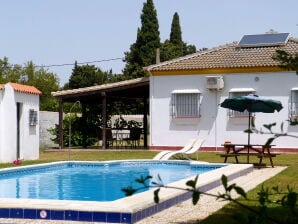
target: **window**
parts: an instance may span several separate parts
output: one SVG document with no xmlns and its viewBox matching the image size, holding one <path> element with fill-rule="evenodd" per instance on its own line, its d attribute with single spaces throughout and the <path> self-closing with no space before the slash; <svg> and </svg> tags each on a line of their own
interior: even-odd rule
<svg viewBox="0 0 298 224">
<path fill-rule="evenodd" d="M 172 92 L 171 100 L 170 113 L 172 117 L 179 118 L 188 118 L 199 117 L 200 115 L 200 94 L 199 90 L 176 90 Z"/>
<path fill-rule="evenodd" d="M 289 116 L 291 119 L 294 118 L 298 118 L 298 88 L 293 88 L 292 90 L 291 88 L 291 93 L 289 109 Z"/>
<path fill-rule="evenodd" d="M 256 91 L 252 88 L 234 88 L 229 91 L 229 98 L 231 98 L 241 96 L 245 96 L 250 94 L 254 94 L 255 92 Z M 233 110 L 229 110 L 228 113 L 229 117 L 245 117 L 249 116 L 249 115 L 248 111 L 241 112 Z"/>
<path fill-rule="evenodd" d="M 37 111 L 36 111 L 32 109 L 30 109 L 29 112 L 29 124 L 30 126 L 34 126 L 37 125 Z"/>
</svg>

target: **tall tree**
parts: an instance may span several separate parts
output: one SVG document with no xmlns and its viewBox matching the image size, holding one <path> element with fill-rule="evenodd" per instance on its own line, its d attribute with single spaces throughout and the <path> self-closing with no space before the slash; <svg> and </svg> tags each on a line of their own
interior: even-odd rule
<svg viewBox="0 0 298 224">
<path fill-rule="evenodd" d="M 96 139 L 96 132 L 99 128 L 100 118 L 101 117 L 100 113 L 101 109 L 96 105 L 92 105 L 85 102 L 81 102 L 81 109 L 82 116 L 73 122 L 81 124 L 77 126 L 78 130 L 73 130 L 77 133 L 80 133 L 81 137 L 81 143 L 84 148 L 93 143 L 90 139 Z M 104 84 L 108 82 L 108 77 L 112 76 L 111 72 L 104 72 L 99 68 L 98 68 L 93 65 L 79 65 L 76 61 L 74 67 L 70 77 L 68 85 L 64 86 L 72 89 Z"/>
<path fill-rule="evenodd" d="M 76 61 L 73 70 L 71 76 L 69 80 L 69 88 L 72 89 L 86 87 L 90 86 L 99 85 L 105 83 L 107 76 L 107 74 L 103 72 L 98 68 L 93 65 L 83 65 L 79 66 Z"/>
<path fill-rule="evenodd" d="M 193 45 L 189 45 L 182 40 L 182 33 L 180 23 L 179 16 L 177 12 L 175 12 L 173 16 L 172 22 L 171 26 L 170 39 L 165 40 L 165 41 L 161 46 L 161 53 L 160 57 L 161 61 L 165 61 L 169 60 L 189 54 L 197 52 L 196 51 L 196 47 Z"/>
<path fill-rule="evenodd" d="M 124 70 L 124 75 L 133 78 L 139 77 L 143 77 L 145 74 L 142 68 L 143 66 L 147 66 L 155 63 L 156 53 L 156 49 L 160 47 L 159 26 L 157 17 L 157 13 L 154 5 L 153 0 L 147 0 L 143 5 L 141 17 L 141 28 L 138 28 L 137 35 L 137 39 L 135 43 L 131 45 L 129 52 L 125 52 L 125 58 L 124 60 L 126 63 Z"/>
<path fill-rule="evenodd" d="M 58 107 L 58 104 L 56 100 L 51 94 L 51 92 L 57 91 L 59 88 L 59 78 L 53 73 L 47 71 L 46 69 L 42 68 L 36 67 L 32 61 L 30 61 L 25 64 L 25 66 L 22 70 L 22 72 L 18 82 L 29 85 L 34 86 L 39 89 L 42 93 L 40 97 L 40 110 L 55 111 L 57 111 Z"/>
<path fill-rule="evenodd" d="M 58 105 L 57 101 L 51 94 L 51 92 L 57 91 L 59 88 L 59 80 L 57 76 L 53 73 L 49 72 L 42 68 L 35 71 L 34 80 L 29 84 L 38 88 L 42 93 L 40 97 L 40 110 L 51 111 L 57 111 L 58 109 Z"/>
<path fill-rule="evenodd" d="M 0 84 L 3 84 L 9 82 L 20 82 L 20 77 L 21 79 L 22 74 L 24 74 L 22 67 L 19 65 L 11 65 L 9 62 L 7 57 L 2 58 L 4 59 L 0 59 Z"/>
<path fill-rule="evenodd" d="M 179 16 L 177 12 L 175 12 L 173 16 L 171 27 L 170 38 L 170 43 L 177 45 L 179 45 L 183 44 L 182 37 L 182 33 L 180 23 Z"/>
</svg>

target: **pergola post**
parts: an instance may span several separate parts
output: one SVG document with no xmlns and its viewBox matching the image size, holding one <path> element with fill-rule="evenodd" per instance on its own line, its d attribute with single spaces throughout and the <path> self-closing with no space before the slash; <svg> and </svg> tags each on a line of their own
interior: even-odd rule
<svg viewBox="0 0 298 224">
<path fill-rule="evenodd" d="M 101 94 L 102 98 L 102 148 L 105 149 L 107 148 L 107 140 L 106 135 L 107 119 L 107 113 L 106 111 L 107 107 L 106 92 L 102 92 Z"/>
<path fill-rule="evenodd" d="M 144 104 L 143 113 L 143 121 L 144 137 L 144 148 L 147 148 L 148 146 L 147 138 L 148 134 L 147 132 L 148 128 L 148 122 L 147 118 L 148 114 L 147 107 L 148 107 L 147 103 L 147 99 L 145 96 L 143 99 L 143 106 Z"/>
<path fill-rule="evenodd" d="M 63 134 L 63 127 L 64 129 L 63 124 L 63 101 L 60 97 L 59 99 L 59 121 L 58 121 L 59 123 L 59 127 L 58 131 L 59 135 L 59 148 L 61 151 L 64 147 L 63 141 L 64 143 Z"/>
</svg>

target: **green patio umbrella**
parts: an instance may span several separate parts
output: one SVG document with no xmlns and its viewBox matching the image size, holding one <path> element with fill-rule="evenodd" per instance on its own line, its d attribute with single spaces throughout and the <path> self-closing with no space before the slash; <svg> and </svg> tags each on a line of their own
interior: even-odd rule
<svg viewBox="0 0 298 224">
<path fill-rule="evenodd" d="M 251 128 L 251 113 L 259 112 L 266 113 L 273 113 L 276 111 L 280 111 L 283 107 L 280 101 L 269 99 L 263 98 L 253 94 L 250 94 L 246 96 L 241 96 L 225 99 L 220 105 L 221 107 L 241 112 L 248 111 L 249 115 L 248 124 L 248 130 L 252 129 Z M 250 145 L 250 131 L 248 131 L 248 145 Z M 249 161 L 249 156 L 248 158 L 248 163 Z M 248 149 L 249 151 L 249 146 Z"/>
</svg>

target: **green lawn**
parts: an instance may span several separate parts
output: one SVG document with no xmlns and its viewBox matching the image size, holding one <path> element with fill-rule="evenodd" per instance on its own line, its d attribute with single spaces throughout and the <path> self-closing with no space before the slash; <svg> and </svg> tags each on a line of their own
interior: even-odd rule
<svg viewBox="0 0 298 224">
<path fill-rule="evenodd" d="M 62 152 L 50 152 L 40 151 L 40 160 L 28 161 L 24 161 L 23 165 L 35 164 L 56 161 L 72 160 L 93 161 L 121 160 L 124 159 L 151 159 L 158 153 L 157 151 L 139 150 L 100 150 L 96 151 L 80 150 L 74 150 L 70 152 L 66 151 Z M 283 165 L 289 167 L 274 177 L 264 182 L 263 186 L 270 188 L 274 186 L 278 186 L 284 190 L 289 184 L 298 193 L 298 154 L 282 154 L 273 159 L 276 166 Z M 248 223 L 246 219 L 240 220 L 239 217 L 247 217 L 250 215 L 235 205 L 230 203 L 222 209 L 209 217 L 206 220 L 198 222 L 203 224 L 220 223 Z M 216 153 L 206 152 L 199 152 L 199 159 L 203 161 L 214 162 L 222 162 L 224 158 L 220 158 Z M 285 211 L 279 208 L 273 207 L 270 208 L 270 214 L 275 214 L 279 216 L 283 216 Z M 258 191 L 261 187 L 261 185 L 247 193 L 250 198 L 256 199 Z M 241 199 L 238 199 L 250 206 L 255 207 L 257 203 L 250 203 Z M 0 164 L 0 168 L 14 166 L 11 164 Z M 257 163 L 257 159 L 251 158 L 251 163 Z M 268 165 L 269 161 L 265 158 L 264 162 Z M 228 161 L 234 162 L 232 157 Z M 196 158 L 195 154 L 192 158 Z M 236 216 L 238 220 L 235 221 Z"/>
<path fill-rule="evenodd" d="M 282 154 L 275 158 L 274 159 L 274 166 L 285 166 L 289 167 L 277 175 L 261 184 L 254 189 L 248 192 L 248 198 L 256 200 L 258 199 L 258 193 L 262 187 L 270 189 L 274 186 L 278 186 L 281 190 L 282 189 L 286 190 L 289 185 L 297 193 L 298 191 L 298 154 Z M 241 224 L 249 223 L 249 217 L 253 217 L 253 215 L 245 210 L 242 209 L 232 203 L 230 203 L 222 209 L 207 218 L 199 223 L 205 224 L 222 223 L 227 223 L 232 224 L 243 223 Z M 283 221 L 282 223 L 289 223 L 283 219 L 289 211 L 275 205 L 269 205 L 268 208 L 269 214 L 272 216 L 277 217 Z M 249 202 L 240 197 L 239 201 L 254 208 L 259 205 L 258 202 L 253 201 Z M 292 223 L 297 223 L 298 214 L 295 220 L 297 220 Z M 296 207 L 296 214 L 298 213 L 297 208 L 298 204 Z M 266 159 L 267 166 L 269 163 Z M 270 169 L 269 167 L 265 169 Z M 257 160 L 254 161 L 257 163 Z"/>
</svg>

